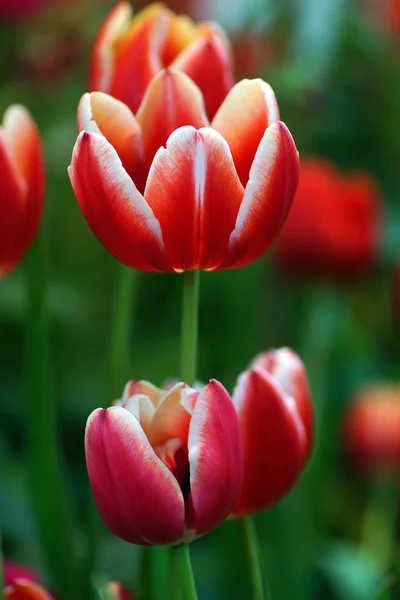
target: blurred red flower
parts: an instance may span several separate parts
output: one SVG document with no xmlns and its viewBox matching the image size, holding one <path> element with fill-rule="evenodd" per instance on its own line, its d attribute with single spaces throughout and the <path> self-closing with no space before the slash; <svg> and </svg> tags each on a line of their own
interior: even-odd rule
<svg viewBox="0 0 400 600">
<path fill-rule="evenodd" d="M 288 217 L 277 243 L 277 261 L 280 268 L 286 272 L 334 278 L 353 278 L 368 270 L 373 264 L 378 255 L 380 238 L 381 200 L 376 184 L 368 174 L 360 172 L 345 175 L 340 173 L 334 165 L 325 160 L 308 158 L 301 163 L 299 185 Z"/>
<path fill-rule="evenodd" d="M 17 19 L 36 12 L 41 9 L 44 4 L 47 0 L 0 0 L 0 19 L 4 18 L 7 19 Z"/>
<path fill-rule="evenodd" d="M 40 136 L 33 119 L 23 106 L 14 105 L 7 110 L 4 116 L 3 124 L 0 128 L 0 168 L 1 176 L 0 199 L 0 276 L 10 271 L 20 260 L 35 236 L 42 212 L 44 196 L 45 176 Z"/>
<path fill-rule="evenodd" d="M 37 575 L 34 571 L 27 567 L 14 562 L 6 560 L 4 563 L 3 573 L 4 581 L 4 594 L 5 600 L 53 600 L 51 595 L 39 584 L 39 579 Z"/>
<path fill-rule="evenodd" d="M 37 574 L 31 569 L 25 566 L 10 560 L 4 560 L 3 571 L 4 585 L 6 586 L 12 584 L 16 580 L 23 580 L 35 583 L 39 583 L 39 578 Z"/>
<path fill-rule="evenodd" d="M 343 429 L 345 446 L 349 454 L 358 465 L 371 469 L 380 469 L 397 470 L 400 466 L 400 386 L 385 385 L 372 385 L 359 392 L 350 403 L 345 416 Z"/>
</svg>

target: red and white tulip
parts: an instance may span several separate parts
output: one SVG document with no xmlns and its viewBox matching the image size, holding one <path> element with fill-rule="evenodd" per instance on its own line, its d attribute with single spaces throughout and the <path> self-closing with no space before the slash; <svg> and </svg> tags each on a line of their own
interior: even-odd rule
<svg viewBox="0 0 400 600">
<path fill-rule="evenodd" d="M 148 86 L 155 75 L 161 70 L 168 67 L 176 68 L 186 73 L 200 88 L 204 97 L 206 110 L 209 117 L 213 117 L 228 92 L 234 83 L 229 42 L 223 30 L 215 23 L 203 22 L 196 26 L 187 16 L 178 16 L 161 4 L 153 4 L 141 11 L 133 18 L 130 2 L 121 1 L 109 13 L 100 30 L 94 45 L 90 72 L 89 87 L 90 91 L 103 91 L 127 104 L 134 113 L 138 110 Z"/>
<path fill-rule="evenodd" d="M 1 173 L 0 190 L 0 276 L 5 275 L 19 262 L 36 234 L 42 212 L 44 196 L 44 167 L 40 137 L 33 119 L 25 108 L 17 104 L 8 108 L 4 116 L 3 124 L 0 128 L 0 169 Z"/>
<path fill-rule="evenodd" d="M 105 523 L 114 534 L 131 543 L 144 545 L 177 543 L 183 540 L 188 541 L 213 529 L 228 516 L 232 509 L 241 484 L 241 449 L 238 423 L 232 400 L 223 386 L 214 379 L 199 392 L 180 382 L 168 391 L 158 389 L 146 382 L 130 382 L 126 387 L 122 401 L 107 409 L 96 409 L 88 418 L 85 440 L 87 466 L 92 489 L 98 509 Z"/>
<path fill-rule="evenodd" d="M 283 348 L 265 353 L 256 358 L 248 370 L 241 374 L 233 394 L 233 398 L 239 421 L 243 453 L 243 480 L 241 489 L 233 511 L 235 516 L 243 516 L 263 509 L 273 504 L 291 490 L 311 452 L 313 436 L 313 413 L 305 370 L 300 358 L 290 349 Z"/>
<path fill-rule="evenodd" d="M 241 267 L 252 262 L 262 255 L 278 235 L 288 214 L 298 182 L 298 154 L 292 137 L 286 126 L 281 122 L 274 92 L 268 84 L 259 79 L 241 81 L 229 92 L 210 125 L 201 92 L 188 76 L 177 70 L 167 69 L 154 76 L 135 118 L 128 107 L 110 96 L 100 93 L 84 94 L 78 109 L 78 124 L 81 131 L 74 149 L 69 173 L 73 188 L 89 226 L 101 242 L 117 259 L 131 267 L 147 271 L 182 271 L 196 268 L 210 270 Z"/>
</svg>

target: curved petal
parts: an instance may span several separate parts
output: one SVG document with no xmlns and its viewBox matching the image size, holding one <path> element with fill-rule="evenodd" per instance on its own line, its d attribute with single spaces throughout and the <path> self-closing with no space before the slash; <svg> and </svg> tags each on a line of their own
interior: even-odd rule
<svg viewBox="0 0 400 600">
<path fill-rule="evenodd" d="M 186 48 L 176 59 L 171 66 L 184 71 L 199 87 L 203 95 L 207 114 L 210 120 L 214 116 L 227 94 L 234 84 L 234 80 L 230 60 L 230 56 L 227 50 L 225 42 L 213 28 L 209 27 L 199 39 Z"/>
<path fill-rule="evenodd" d="M 244 266 L 252 262 L 261 256 L 271 244 L 279 233 L 288 215 L 298 183 L 299 173 L 299 163 L 298 154 L 292 137 L 288 129 L 281 121 L 268 127 L 261 141 L 251 168 L 249 178 L 234 230 L 229 241 L 229 257 L 219 268 L 236 268 Z"/>
<path fill-rule="evenodd" d="M 102 244 L 119 260 L 131 267 L 147 271 L 171 271 L 165 252 L 160 225 L 146 202 L 124 169 L 115 150 L 103 136 L 95 133 L 81 132 L 74 148 L 69 173 L 73 189 L 87 221 L 89 225 Z"/>
<path fill-rule="evenodd" d="M 245 372 L 240 376 L 233 394 L 233 401 L 235 405 L 240 426 L 243 449 L 243 482 L 233 513 L 238 516 L 258 511 L 278 501 L 294 485 L 305 460 L 307 442 L 304 427 L 297 411 L 296 405 L 292 398 L 284 394 L 265 370 L 259 368 L 255 368 Z"/>
<path fill-rule="evenodd" d="M 184 49 L 198 38 L 199 32 L 199 28 L 192 20 L 192 19 L 184 14 L 180 15 L 177 15 L 171 12 L 171 18 L 169 22 L 168 32 L 163 46 L 162 55 L 162 65 L 169 66 L 172 62 Z M 180 12 L 185 12 L 184 10 Z"/>
<path fill-rule="evenodd" d="M 190 472 L 190 493 L 187 506 L 187 527 L 190 532 L 200 535 L 205 533 L 215 527 L 228 516 L 238 495 L 242 479 L 242 457 L 238 423 L 233 402 L 225 388 L 216 379 L 212 381 L 203 389 L 198 398 L 194 409 L 189 431 L 188 443 Z"/>
<path fill-rule="evenodd" d="M 11 160 L 10 154 L 5 147 L 0 134 L 0 162 L 1 182 L 0 205 L 0 275 L 5 275 L 16 261 L 16 245 L 24 216 L 24 212 L 26 205 L 26 185 L 19 176 Z"/>
<path fill-rule="evenodd" d="M 158 388 L 149 382 L 144 380 L 137 381 L 135 380 L 129 380 L 125 387 L 122 398 L 121 403 L 128 401 L 133 395 L 138 394 L 146 395 L 151 401 L 154 407 L 157 407 L 160 402 L 167 392 L 163 389 Z"/>
<path fill-rule="evenodd" d="M 52 600 L 52 597 L 44 588 L 37 584 L 21 580 L 22 581 L 15 581 L 10 585 L 5 588 L 4 592 L 5 600 Z"/>
<path fill-rule="evenodd" d="M 170 263 L 177 272 L 195 268 L 214 269 L 226 258 L 229 237 L 234 225 L 243 194 L 243 189 L 237 176 L 229 149 L 222 136 L 210 128 L 204 128 L 197 130 L 190 126 L 178 128 L 169 138 L 166 147 L 158 150 L 150 170 L 144 196 L 160 222 Z"/>
<path fill-rule="evenodd" d="M 104 521 L 114 534 L 130 543 L 139 544 L 169 544 L 179 541 L 183 535 L 185 510 L 183 497 L 179 486 L 173 475 L 156 455 L 136 418 L 124 408 L 115 406 L 108 409 L 96 409 L 89 417 L 86 428 L 85 447 L 88 472 L 93 493 L 98 509 Z"/>
<path fill-rule="evenodd" d="M 140 191 L 144 190 L 145 178 L 143 159 L 143 152 L 140 126 L 129 108 L 123 103 L 109 95 L 102 92 L 92 92 L 83 95 L 78 106 L 77 116 L 78 130 L 103 134 L 117 152 L 126 171 L 131 177 Z"/>
<path fill-rule="evenodd" d="M 212 122 L 212 127 L 218 131 L 228 142 L 238 174 L 243 186 L 247 185 L 251 166 L 262 138 L 268 126 L 278 121 L 279 117 L 279 110 L 274 92 L 270 85 L 260 79 L 250 80 L 246 79 L 235 85 L 229 93 L 216 114 Z"/>
<path fill-rule="evenodd" d="M 297 406 L 297 410 L 305 428 L 307 443 L 307 457 L 311 453 L 314 435 L 314 416 L 313 409 L 306 371 L 303 363 L 298 355 L 291 348 L 281 348 L 268 351 L 260 355 L 252 362 L 251 367 L 259 367 L 268 371 L 271 375 L 275 383 L 280 386 L 285 393 L 293 398 Z"/>
<path fill-rule="evenodd" d="M 44 197 L 45 178 L 43 158 L 40 137 L 33 119 L 25 108 L 18 105 L 13 105 L 5 113 L 3 126 L 0 130 L 0 164 L 2 180 L 0 198 L 0 274 L 6 273 L 19 261 L 31 242 L 37 230 L 42 213 Z"/>
<path fill-rule="evenodd" d="M 130 3 L 126 1 L 119 1 L 112 9 L 107 16 L 100 29 L 94 43 L 90 67 L 89 84 L 90 91 L 100 91 L 109 92 L 113 81 L 115 59 L 114 46 L 117 40 L 128 30 L 132 14 L 132 8 Z"/>
<path fill-rule="evenodd" d="M 189 388 L 186 384 L 179 382 L 170 390 L 165 395 L 157 407 L 149 430 L 148 437 L 152 446 L 159 446 L 167 442 L 168 439 L 178 438 L 186 443 L 191 416 L 186 404 L 189 393 L 192 398 L 197 398 L 198 394 L 196 390 Z"/>
<path fill-rule="evenodd" d="M 172 14 L 160 4 L 155 4 L 142 11 L 140 18 L 133 21 L 131 30 L 126 35 L 119 48 L 113 83 L 110 89 L 110 94 L 128 105 L 134 113 L 138 110 L 150 81 L 162 68 L 161 55 L 168 31 L 168 27 Z"/>
<path fill-rule="evenodd" d="M 150 168 L 151 163 L 158 149 L 166 144 L 168 137 L 178 128 L 185 125 L 191 125 L 198 129 L 208 124 L 205 112 L 203 99 L 200 91 L 187 75 L 179 71 L 168 69 L 162 71 L 153 78 L 148 88 L 144 99 L 137 114 L 137 119 L 142 129 L 144 154 L 147 167 Z"/>
</svg>

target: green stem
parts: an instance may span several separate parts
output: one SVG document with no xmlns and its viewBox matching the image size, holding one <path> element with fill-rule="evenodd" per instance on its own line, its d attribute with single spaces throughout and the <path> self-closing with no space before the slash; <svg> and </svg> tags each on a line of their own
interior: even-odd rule
<svg viewBox="0 0 400 600">
<path fill-rule="evenodd" d="M 130 356 L 129 350 L 131 331 L 137 296 L 137 292 L 140 275 L 140 271 L 134 270 L 123 265 L 118 265 L 119 269 L 117 285 L 115 295 L 111 320 L 110 349 L 110 381 L 109 400 L 110 402 L 121 394 L 124 385 L 129 378 Z"/>
<path fill-rule="evenodd" d="M 246 554 L 249 569 L 253 600 L 265 600 L 264 587 L 264 581 L 261 561 L 261 557 L 258 546 L 257 534 L 255 528 L 254 522 L 250 516 L 239 519 L 240 527 Z"/>
<path fill-rule="evenodd" d="M 377 473 L 371 482 L 368 501 L 363 518 L 361 536 L 361 547 L 370 552 L 381 566 L 383 570 L 387 570 L 395 561 L 396 529 L 396 523 L 398 504 L 398 489 L 397 476 L 392 476 L 387 473 Z"/>
<path fill-rule="evenodd" d="M 182 544 L 173 548 L 173 556 L 175 563 L 176 570 L 180 584 L 183 600 L 197 600 L 197 595 L 190 556 L 188 544 Z"/>
<path fill-rule="evenodd" d="M 32 500 L 41 545 L 57 597 L 63 600 L 79 599 L 78 571 L 73 540 L 73 529 L 60 462 L 55 409 L 56 404 L 51 389 L 52 372 L 48 314 L 46 303 L 46 251 L 43 232 L 38 237 L 31 251 L 27 277 L 29 304 L 27 331 L 27 356 L 28 366 L 27 377 L 29 390 L 28 397 L 28 437 Z"/>
<path fill-rule="evenodd" d="M 181 380 L 190 386 L 194 386 L 196 375 L 197 348 L 198 328 L 198 312 L 199 290 L 199 270 L 193 270 L 184 272 L 183 296 L 181 330 Z"/>
</svg>

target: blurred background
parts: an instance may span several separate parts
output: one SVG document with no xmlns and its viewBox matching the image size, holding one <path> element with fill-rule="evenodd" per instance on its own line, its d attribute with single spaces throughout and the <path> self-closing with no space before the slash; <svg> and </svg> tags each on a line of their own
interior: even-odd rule
<svg viewBox="0 0 400 600">
<path fill-rule="evenodd" d="M 385 422 L 396 426 L 396 444 L 400 443 L 400 414 L 390 407 L 400 403 L 400 387 L 394 387 L 400 376 L 399 309 L 395 301 L 395 272 L 400 249 L 400 4 L 399 0 L 177 0 L 169 3 L 173 11 L 189 13 L 196 19 L 216 19 L 227 29 L 232 41 L 238 77 L 261 77 L 274 86 L 282 117 L 293 133 L 305 169 L 291 221 L 271 251 L 253 265 L 237 271 L 202 274 L 198 379 L 205 381 L 214 376 L 232 391 L 238 376 L 256 354 L 271 347 L 290 346 L 298 352 L 307 366 L 316 412 L 317 441 L 313 455 L 295 490 L 281 503 L 256 517 L 272 593 L 275 600 L 317 599 L 354 600 L 400 598 L 395 575 L 400 573 L 400 547 L 386 556 L 385 547 L 396 548 L 396 465 L 369 468 L 356 439 L 358 428 L 346 425 L 354 400 L 373 385 L 378 406 L 383 384 L 394 391 L 381 426 L 379 408 L 374 421 L 385 439 Z M 47 170 L 46 227 L 50 259 L 48 294 L 51 317 L 53 390 L 71 500 L 75 511 L 77 544 L 82 543 L 85 521 L 86 471 L 83 448 L 83 433 L 88 413 L 120 395 L 126 378 L 147 379 L 157 384 L 178 375 L 181 277 L 137 273 L 130 331 L 129 363 L 124 381 L 115 381 L 110 364 L 110 330 L 116 281 L 121 267 L 96 240 L 85 222 L 70 186 L 66 171 L 76 137 L 76 106 L 86 86 L 89 57 L 94 37 L 112 2 L 101 0 L 0 0 L 0 114 L 12 103 L 24 103 L 33 114 L 43 135 Z M 46 580 L 27 490 L 25 442 L 27 427 L 24 374 L 25 348 L 26 279 L 29 266 L 28 259 L 0 284 L 0 526 L 7 555 L 40 570 Z M 229 522 L 191 546 L 200 599 L 244 598 L 248 591 L 241 548 L 235 541 L 235 523 Z M 129 581 L 136 564 L 137 550 L 104 531 L 100 551 L 101 569 L 113 579 Z"/>
</svg>

